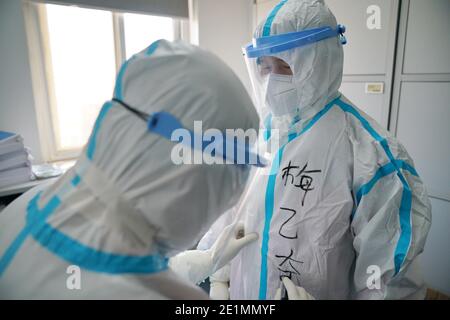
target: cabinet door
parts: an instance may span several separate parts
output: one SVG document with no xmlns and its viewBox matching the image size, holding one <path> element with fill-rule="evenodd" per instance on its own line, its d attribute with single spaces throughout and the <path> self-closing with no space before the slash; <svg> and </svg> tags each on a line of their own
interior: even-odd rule
<svg viewBox="0 0 450 320">
<path fill-rule="evenodd" d="M 415 0 L 410 0 L 409 13 L 408 18 L 403 73 L 408 74 L 439 73 L 437 74 L 450 73 L 450 0 L 435 0 L 431 1 Z"/>
</svg>

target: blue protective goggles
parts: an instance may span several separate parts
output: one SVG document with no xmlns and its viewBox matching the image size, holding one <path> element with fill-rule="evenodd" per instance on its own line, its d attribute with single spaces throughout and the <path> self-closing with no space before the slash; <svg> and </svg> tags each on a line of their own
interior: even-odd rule
<svg viewBox="0 0 450 320">
<path fill-rule="evenodd" d="M 347 43 L 345 36 L 343 34 L 345 31 L 345 26 L 338 24 L 336 28 L 326 27 L 315 28 L 302 31 L 286 33 L 282 34 L 262 37 L 253 39 L 253 42 L 249 44 L 244 48 L 246 56 L 249 58 L 257 58 L 263 56 L 268 56 L 294 48 L 314 43 L 332 37 L 338 36 L 342 45 Z"/>
<path fill-rule="evenodd" d="M 198 135 L 188 129 L 184 128 L 180 121 L 170 113 L 162 111 L 148 114 L 132 107 L 117 98 L 113 98 L 112 100 L 118 103 L 137 116 L 146 122 L 148 131 L 159 135 L 171 141 L 172 141 L 172 134 L 175 130 L 180 129 L 186 130 L 190 132 L 191 138 L 188 143 L 181 138 L 178 142 L 183 144 L 193 149 L 204 151 L 206 147 L 212 143 L 224 147 L 220 148 L 215 148 L 213 156 L 222 158 L 227 161 L 237 165 L 252 165 L 258 167 L 265 167 L 267 164 L 267 160 L 263 157 L 252 151 L 248 143 L 242 143 L 235 139 L 235 137 L 232 139 L 224 135 L 220 136 L 221 141 L 217 141 L 218 136 L 214 136 L 214 141 L 203 141 L 202 137 L 198 139 L 194 137 Z M 194 141 L 202 141 L 200 146 L 195 144 Z M 245 155 L 244 159 L 240 159 L 239 155 Z"/>
</svg>

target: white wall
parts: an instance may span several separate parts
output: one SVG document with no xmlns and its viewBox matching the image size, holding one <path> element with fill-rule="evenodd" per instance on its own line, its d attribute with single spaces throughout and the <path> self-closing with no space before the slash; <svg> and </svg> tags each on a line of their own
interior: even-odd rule
<svg viewBox="0 0 450 320">
<path fill-rule="evenodd" d="M 19 133 L 23 136 L 25 145 L 31 148 L 36 161 L 41 161 L 41 150 L 39 145 L 39 141 L 32 89 L 26 37 L 22 9 L 20 0 L 1 0 L 0 3 L 0 109 L 0 130 L 4 130 Z"/>
<path fill-rule="evenodd" d="M 211 51 L 217 55 L 228 64 L 241 80 L 248 90 L 251 88 L 250 82 L 241 49 L 243 45 L 251 41 L 251 37 L 253 29 L 253 0 L 194 0 L 198 24 L 198 39 L 194 41 L 201 47 Z"/>
</svg>

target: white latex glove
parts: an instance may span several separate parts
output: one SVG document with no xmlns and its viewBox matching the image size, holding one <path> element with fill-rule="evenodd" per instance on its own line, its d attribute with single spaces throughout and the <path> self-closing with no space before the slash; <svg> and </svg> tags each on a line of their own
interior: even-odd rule
<svg viewBox="0 0 450 320">
<path fill-rule="evenodd" d="M 283 276 L 282 281 L 283 284 L 286 289 L 289 301 L 290 300 L 315 300 L 315 298 L 311 295 L 302 287 L 297 286 L 288 278 Z M 278 288 L 275 295 L 274 300 L 281 300 L 281 289 L 283 288 Z"/>
<path fill-rule="evenodd" d="M 216 300 L 229 300 L 229 287 L 228 282 L 215 281 L 210 283 L 210 290 L 209 295 L 211 299 Z"/>
<path fill-rule="evenodd" d="M 258 233 L 250 233 L 244 236 L 244 224 L 228 225 L 221 233 L 211 248 L 207 250 L 191 250 L 183 252 L 173 257 L 169 261 L 169 265 L 171 269 L 182 277 L 194 283 L 199 283 L 232 260 L 243 247 L 258 239 Z"/>
<path fill-rule="evenodd" d="M 228 264 L 211 275 L 209 279 L 210 281 L 210 288 L 209 295 L 211 299 L 218 300 L 229 300 L 229 291 L 230 269 L 230 265 Z"/>
<path fill-rule="evenodd" d="M 227 226 L 221 233 L 209 251 L 211 252 L 212 262 L 214 266 L 213 273 L 220 269 L 231 261 L 239 252 L 242 248 L 254 241 L 258 240 L 258 234 L 254 232 L 247 234 L 245 234 L 244 226 L 241 222 L 236 224 Z"/>
</svg>

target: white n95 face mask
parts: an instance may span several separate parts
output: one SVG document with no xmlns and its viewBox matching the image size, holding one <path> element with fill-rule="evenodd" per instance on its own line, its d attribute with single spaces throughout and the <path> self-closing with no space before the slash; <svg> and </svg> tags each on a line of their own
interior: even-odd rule
<svg viewBox="0 0 450 320">
<path fill-rule="evenodd" d="M 273 115 L 274 116 L 293 115 L 298 107 L 298 101 L 297 90 L 293 83 L 293 75 L 283 75 L 270 73 L 269 75 L 266 94 L 266 101 Z"/>
</svg>

